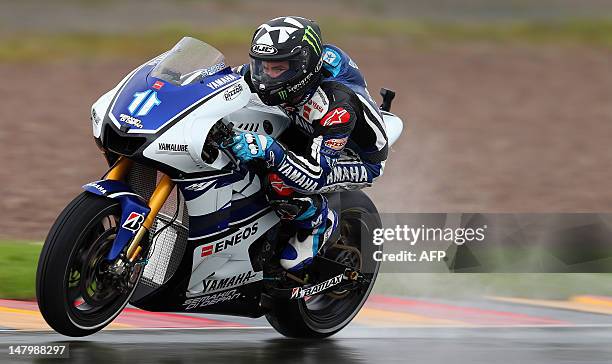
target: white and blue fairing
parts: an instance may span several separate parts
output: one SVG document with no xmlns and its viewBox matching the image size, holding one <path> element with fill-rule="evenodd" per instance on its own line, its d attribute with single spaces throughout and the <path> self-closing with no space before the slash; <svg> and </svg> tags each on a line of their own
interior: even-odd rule
<svg viewBox="0 0 612 364">
<path fill-rule="evenodd" d="M 146 138 L 147 142 L 141 151 L 142 156 L 186 173 L 193 173 L 219 170 L 231 161 L 224 153 L 219 153 L 216 160 L 208 164 L 202 160 L 201 153 L 207 134 L 217 121 L 246 106 L 250 99 L 249 89 L 242 77 L 232 72 L 224 63 L 223 55 L 213 47 L 196 39 L 186 37 L 182 39 L 172 50 L 141 66 L 128 75 L 118 86 L 100 98 L 92 107 L 92 117 L 94 136 L 99 139 L 103 134 L 103 128 L 115 128 L 126 134 Z M 130 225 L 129 216 L 134 215 L 134 222 L 142 222 L 149 212 L 148 206 L 125 184 L 118 181 L 97 181 L 83 187 L 89 192 L 111 198 L 120 199 L 123 211 L 119 231 L 108 259 L 113 259 L 138 230 L 138 226 L 131 230 L 124 227 Z"/>
<path fill-rule="evenodd" d="M 128 75 L 117 87 L 101 97 L 93 106 L 92 115 L 94 137 L 101 138 L 104 118 L 116 127 L 129 135 L 148 135 L 156 139 L 142 151 L 143 156 L 154 160 L 186 173 L 194 173 L 221 168 L 230 161 L 222 152 L 213 164 L 206 164 L 201 158 L 201 152 L 206 136 L 214 124 L 223 117 L 244 107 L 249 102 L 250 96 L 248 86 L 241 76 L 232 72 L 230 68 L 225 66 L 223 55 L 210 45 L 193 38 L 185 37 L 172 50 L 141 66 Z"/>
</svg>

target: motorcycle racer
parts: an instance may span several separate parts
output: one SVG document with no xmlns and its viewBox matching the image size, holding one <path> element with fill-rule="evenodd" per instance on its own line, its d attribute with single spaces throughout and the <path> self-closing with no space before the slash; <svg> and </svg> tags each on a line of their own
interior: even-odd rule
<svg viewBox="0 0 612 364">
<path fill-rule="evenodd" d="M 236 68 L 264 104 L 281 108 L 305 138 L 291 138 L 282 142 L 269 136 L 250 132 L 241 132 L 226 147 L 242 162 L 264 160 L 269 168 L 266 192 L 271 205 L 281 219 L 294 223 L 298 231 L 289 241 L 281 255 L 280 265 L 289 272 L 303 269 L 337 230 L 338 214 L 330 208 L 324 193 L 337 190 L 357 189 L 369 186 L 382 174 L 388 151 L 388 141 L 382 115 L 367 91 L 367 85 L 356 64 L 346 53 L 336 46 L 322 43 L 321 31 L 315 22 L 301 17 L 288 16 L 273 19 L 259 26 L 253 35 L 250 52 L 250 63 Z"/>
</svg>

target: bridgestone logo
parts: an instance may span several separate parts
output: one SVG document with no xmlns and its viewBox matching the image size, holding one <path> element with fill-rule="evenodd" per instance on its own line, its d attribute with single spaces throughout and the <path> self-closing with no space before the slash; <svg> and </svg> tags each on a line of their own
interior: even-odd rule
<svg viewBox="0 0 612 364">
<path fill-rule="evenodd" d="M 313 286 L 304 289 L 300 287 L 293 288 L 290 299 L 301 299 L 306 296 L 310 296 L 314 295 L 339 284 L 343 281 L 344 274 L 340 274 L 328 280 Z"/>
</svg>

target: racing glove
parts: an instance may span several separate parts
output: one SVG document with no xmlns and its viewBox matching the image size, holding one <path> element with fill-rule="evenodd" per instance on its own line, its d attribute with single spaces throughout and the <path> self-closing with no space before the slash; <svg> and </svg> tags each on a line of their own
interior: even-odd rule
<svg viewBox="0 0 612 364">
<path fill-rule="evenodd" d="M 232 139 L 231 143 L 222 145 L 222 147 L 231 151 L 234 156 L 242 162 L 249 162 L 256 159 L 265 159 L 267 150 L 271 147 L 275 140 L 269 136 L 266 136 L 255 133 L 249 133 L 241 132 Z"/>
</svg>

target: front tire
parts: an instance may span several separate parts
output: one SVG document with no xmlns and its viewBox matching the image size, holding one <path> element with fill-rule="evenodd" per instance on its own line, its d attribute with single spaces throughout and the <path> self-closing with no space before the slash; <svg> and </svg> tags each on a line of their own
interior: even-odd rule
<svg viewBox="0 0 612 364">
<path fill-rule="evenodd" d="M 37 301 L 41 314 L 48 324 L 57 332 L 67 336 L 80 337 L 95 333 L 110 323 L 123 310 L 135 288 L 138 276 L 127 289 L 112 278 L 108 271 L 109 262 L 105 258 L 112 245 L 120 221 L 121 209 L 117 201 L 89 193 L 83 192 L 68 205 L 60 215 L 51 229 L 44 245 L 39 259 L 36 282 Z"/>
<path fill-rule="evenodd" d="M 319 295 L 312 297 L 308 300 L 276 300 L 273 311 L 265 315 L 268 321 L 279 333 L 285 336 L 295 338 L 323 338 L 328 337 L 340 331 L 356 316 L 367 299 L 374 285 L 380 266 L 380 262 L 373 262 L 374 266 L 370 273 L 364 272 L 364 274 L 370 281 L 367 287 L 353 291 Z M 361 232 L 365 232 L 366 240 L 371 234 L 374 228 L 381 228 L 381 222 L 376 207 L 368 197 L 361 191 L 348 191 L 340 193 L 341 201 L 340 221 L 339 228 L 341 229 L 342 239 L 352 251 L 359 250 L 360 259 L 362 259 L 361 254 L 365 252 L 361 249 L 371 242 L 359 238 Z M 338 253 L 335 249 L 329 249 L 324 253 L 326 258 L 334 259 L 350 265 L 351 257 L 343 252 Z M 369 249 L 365 250 L 370 253 Z"/>
</svg>

